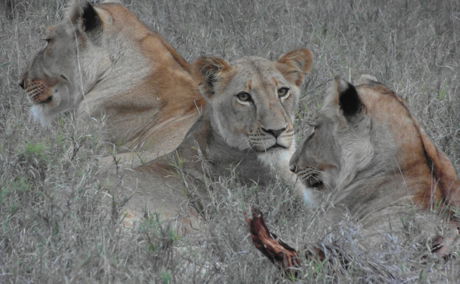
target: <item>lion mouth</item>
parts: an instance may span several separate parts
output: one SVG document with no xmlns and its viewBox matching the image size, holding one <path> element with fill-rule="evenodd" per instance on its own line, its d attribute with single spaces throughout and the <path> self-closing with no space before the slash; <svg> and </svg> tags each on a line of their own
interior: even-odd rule
<svg viewBox="0 0 460 284">
<path fill-rule="evenodd" d="M 270 152 L 281 151 L 289 149 L 290 148 L 283 145 L 276 143 L 274 145 L 267 147 L 260 147 L 253 145 L 251 146 L 254 151 L 260 153 L 265 153 Z"/>
<path fill-rule="evenodd" d="M 282 149 L 285 150 L 289 148 L 283 145 L 281 145 L 277 143 L 275 144 L 272 146 L 266 149 L 265 151 L 269 151 L 278 149 Z"/>
<path fill-rule="evenodd" d="M 262 134 L 257 132 L 253 133 L 249 133 L 248 136 L 249 144 L 252 149 L 257 152 L 267 152 L 285 150 L 289 149 L 291 147 L 293 138 L 293 131 L 284 133 L 275 136 L 271 135 Z"/>
<path fill-rule="evenodd" d="M 297 173 L 298 176 L 307 187 L 314 188 L 320 190 L 323 185 L 323 183 L 321 179 L 321 173 L 318 169 L 312 168 L 305 168 Z"/>
<path fill-rule="evenodd" d="M 282 150 L 286 150 L 290 148 L 289 144 L 278 141 L 254 141 L 254 139 L 250 139 L 250 143 L 249 143 L 252 149 L 257 152 L 269 152 Z"/>
</svg>

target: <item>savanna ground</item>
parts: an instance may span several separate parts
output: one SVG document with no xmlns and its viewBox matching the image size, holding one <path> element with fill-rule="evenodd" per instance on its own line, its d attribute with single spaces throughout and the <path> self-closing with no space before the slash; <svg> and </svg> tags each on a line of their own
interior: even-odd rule
<svg viewBox="0 0 460 284">
<path fill-rule="evenodd" d="M 14 3 L 13 10 L 8 13 L 2 7 L 0 24 L 0 283 L 122 282 L 195 283 L 211 282 L 238 283 L 289 282 L 252 246 L 243 216 L 254 205 L 265 211 L 269 227 L 296 248 L 319 239 L 340 246 L 352 259 L 348 270 L 333 274 L 340 266 L 314 262 L 303 262 L 302 282 L 456 282 L 460 277 L 460 257 L 447 263 L 427 253 L 429 248 L 410 241 L 418 232 L 404 240 L 390 239 L 372 252 L 361 249 L 354 244 L 360 229 L 345 223 L 340 225 L 339 232 L 329 234 L 320 218 L 308 213 L 290 187 L 275 184 L 269 188 L 242 187 L 222 178 L 222 192 L 213 192 L 209 207 L 213 210 L 212 225 L 201 242 L 192 244 L 156 221 L 153 214 L 137 229 L 128 232 L 120 226 L 120 208 L 126 196 L 113 193 L 98 175 L 97 155 L 108 154 L 97 125 L 82 129 L 75 129 L 72 113 L 61 115 L 49 130 L 30 123 L 28 109 L 30 104 L 18 85 L 21 72 L 34 53 L 42 47 L 43 27 L 60 21 L 66 0 L 7 0 Z M 321 105 L 327 82 L 337 74 L 349 80 L 356 79 L 363 73 L 370 73 L 392 88 L 408 102 L 409 107 L 439 147 L 446 152 L 458 170 L 460 165 L 460 4 L 459 0 L 353 1 L 313 0 L 216 1 L 125 0 L 124 4 L 137 13 L 146 24 L 163 35 L 190 62 L 201 55 L 217 55 L 231 60 L 246 55 L 255 55 L 274 59 L 293 48 L 308 47 L 315 53 L 314 70 L 307 78 L 298 114 L 299 139 L 306 121 Z"/>
</svg>

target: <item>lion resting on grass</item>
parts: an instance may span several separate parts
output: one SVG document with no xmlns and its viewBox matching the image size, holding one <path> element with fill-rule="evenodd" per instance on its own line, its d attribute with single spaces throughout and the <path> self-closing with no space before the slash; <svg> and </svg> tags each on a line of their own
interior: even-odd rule
<svg viewBox="0 0 460 284">
<path fill-rule="evenodd" d="M 169 194 L 175 196 L 177 200 L 183 199 L 182 203 L 192 202 L 199 213 L 206 212 L 209 184 L 223 176 L 233 176 L 243 184 L 263 184 L 272 181 L 277 177 L 293 185 L 296 180 L 295 175 L 289 171 L 289 160 L 295 150 L 295 139 L 293 122 L 300 94 L 300 88 L 307 72 L 312 68 L 312 52 L 307 49 L 299 49 L 284 54 L 276 62 L 257 57 L 244 57 L 230 63 L 221 58 L 211 57 L 202 57 L 193 64 L 193 73 L 200 83 L 200 90 L 206 101 L 202 115 L 192 128 L 176 151 L 141 167 L 137 170 L 150 173 L 151 178 L 162 175 L 171 186 L 155 187 L 155 194 L 148 198 L 132 198 L 130 208 L 147 208 L 154 210 L 163 206 L 168 206 L 172 217 L 177 207 L 169 202 L 163 202 L 156 196 Z M 185 187 L 177 184 L 184 179 Z M 139 216 L 142 212 L 133 212 L 133 216 Z"/>
<path fill-rule="evenodd" d="M 152 157 L 143 157 L 149 160 L 173 150 L 182 142 L 184 136 L 199 116 L 199 110 L 204 102 L 197 89 L 197 82 L 192 78 L 190 66 L 160 35 L 151 31 L 131 12 L 120 4 L 108 3 L 94 5 L 82 0 L 76 0 L 71 3 L 63 22 L 48 29 L 45 47 L 36 54 L 30 65 L 25 71 L 20 85 L 25 89 L 33 104 L 31 111 L 33 118 L 46 126 L 56 115 L 65 111 L 76 109 L 78 120 L 86 124 L 88 117 L 105 118 L 107 136 L 110 141 L 121 147 L 123 151 L 149 152 Z"/>
<path fill-rule="evenodd" d="M 322 220 L 333 227 L 347 216 L 362 227 L 362 245 L 367 248 L 372 248 L 387 235 L 402 233 L 406 227 L 419 227 L 428 240 L 433 240 L 432 251 L 442 256 L 446 256 L 451 252 L 449 247 L 458 237 L 458 216 L 455 216 L 455 207 L 460 207 L 460 184 L 453 166 L 444 153 L 439 150 L 421 128 L 402 101 L 394 92 L 367 76 L 363 76 L 356 87 L 341 79 L 336 79 L 317 118 L 303 144 L 296 152 L 290 162 L 291 169 L 306 186 L 321 193 L 326 201 L 326 205 L 319 210 L 324 216 Z M 286 271 L 299 265 L 300 259 L 296 251 L 277 239 L 270 233 L 265 225 L 261 213 L 255 210 L 252 219 L 248 219 L 253 240 L 257 248 Z M 309 255 L 323 260 L 334 254 L 329 252 L 327 247 L 317 247 L 309 251 Z M 447 222 L 452 231 L 443 233 L 441 238 L 435 226 Z M 346 264 L 347 260 L 342 258 L 341 263 Z M 341 257 L 339 252 L 335 252 L 336 257 Z"/>
</svg>

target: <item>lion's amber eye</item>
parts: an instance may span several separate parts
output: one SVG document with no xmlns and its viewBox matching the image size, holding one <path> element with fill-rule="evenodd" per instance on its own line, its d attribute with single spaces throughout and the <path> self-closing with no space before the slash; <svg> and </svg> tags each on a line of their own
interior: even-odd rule
<svg viewBox="0 0 460 284">
<path fill-rule="evenodd" d="M 289 94 L 289 88 L 285 87 L 281 87 L 283 88 L 278 89 L 278 96 L 281 98 L 287 98 Z"/>
<path fill-rule="evenodd" d="M 248 93 L 243 91 L 243 92 L 238 93 L 236 96 L 238 99 L 239 100 L 243 102 L 248 102 L 252 101 L 251 95 Z"/>
</svg>

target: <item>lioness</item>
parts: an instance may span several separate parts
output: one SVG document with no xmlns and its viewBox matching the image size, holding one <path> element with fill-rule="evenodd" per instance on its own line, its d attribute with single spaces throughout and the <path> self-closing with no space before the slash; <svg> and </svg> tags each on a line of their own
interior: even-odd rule
<svg viewBox="0 0 460 284">
<path fill-rule="evenodd" d="M 388 234 L 396 235 L 404 231 L 404 219 L 412 226 L 420 226 L 429 239 L 439 234 L 424 218 L 434 218 L 439 225 L 444 221 L 452 222 L 452 235 L 446 234 L 444 239 L 438 237 L 432 250 L 444 256 L 449 252 L 448 244 L 458 237 L 454 228 L 459 223 L 451 209 L 460 206 L 460 184 L 453 166 L 444 153 L 439 150 L 421 128 L 402 101 L 394 92 L 367 76 L 363 76 L 356 87 L 340 78 L 336 79 L 324 103 L 303 144 L 296 152 L 290 162 L 291 169 L 307 187 L 321 192 L 329 204 L 324 209 L 324 224 L 336 225 L 348 216 L 362 227 L 362 245 L 368 248 L 373 247 Z M 249 222 L 253 240 L 256 247 L 285 270 L 298 265 L 300 260 L 296 251 L 285 244 L 274 239 L 264 224 L 261 214 L 256 210 Z M 327 248 L 313 249 L 312 253 L 321 259 L 328 255 Z M 408 217 L 415 210 L 415 218 Z"/>
<path fill-rule="evenodd" d="M 269 182 L 277 174 L 283 181 L 294 184 L 296 176 L 289 171 L 289 160 L 295 149 L 295 139 L 293 121 L 300 94 L 299 88 L 302 84 L 306 73 L 310 71 L 313 59 L 311 51 L 307 49 L 299 49 L 286 53 L 275 62 L 257 57 L 244 57 L 231 63 L 217 57 L 202 57 L 193 64 L 193 74 L 200 83 L 200 91 L 207 100 L 201 117 L 194 125 L 178 149 L 172 153 L 143 166 L 139 170 L 150 172 L 152 176 L 162 175 L 168 178 L 168 182 L 175 186 L 156 187 L 149 198 L 132 198 L 130 208 L 147 208 L 157 211 L 164 203 L 155 196 L 176 192 L 177 200 L 190 194 L 202 201 L 207 199 L 205 188 L 206 180 L 234 174 L 240 182 L 247 184 L 257 183 L 261 184 Z M 171 173 L 179 172 L 181 177 L 186 179 L 187 192 L 172 182 Z M 309 192 L 304 192 L 307 201 L 311 202 Z M 168 206 L 168 210 L 177 210 L 174 206 Z M 169 211 L 166 215 L 173 216 L 174 212 Z M 299 182 L 299 190 L 304 189 Z M 198 202 L 205 206 L 207 202 Z M 141 211 L 133 214 L 138 216 Z M 200 205 L 199 210 L 204 208 Z"/>
<path fill-rule="evenodd" d="M 199 116 L 199 110 L 204 102 L 197 89 L 197 82 L 192 78 L 189 64 L 158 34 L 151 31 L 131 12 L 120 4 L 108 3 L 94 5 L 82 0 L 73 0 L 64 19 L 60 24 L 48 28 L 45 47 L 36 54 L 29 66 L 25 71 L 20 85 L 24 88 L 33 104 L 31 111 L 34 119 L 45 125 L 61 112 L 76 109 L 78 119 L 84 121 L 88 117 L 105 117 L 109 141 L 124 147 L 125 151 L 140 151 L 147 150 L 153 154 L 150 159 L 173 150 L 178 146 L 189 129 Z"/>
</svg>

